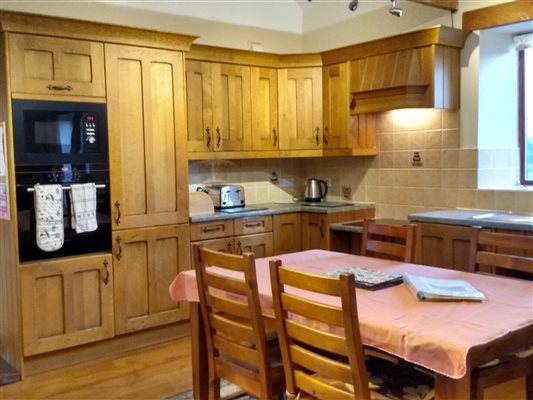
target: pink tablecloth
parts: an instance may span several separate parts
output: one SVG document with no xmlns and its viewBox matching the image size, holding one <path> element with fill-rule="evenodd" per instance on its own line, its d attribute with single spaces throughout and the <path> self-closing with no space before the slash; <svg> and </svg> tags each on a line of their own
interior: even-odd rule
<svg viewBox="0 0 533 400">
<path fill-rule="evenodd" d="M 269 259 L 281 259 L 284 265 L 319 274 L 345 267 L 362 267 L 401 273 L 407 272 L 428 277 L 466 280 L 487 296 L 486 302 L 420 302 L 404 284 L 376 291 L 357 289 L 357 303 L 363 343 L 380 349 L 455 379 L 463 377 L 467 370 L 466 360 L 469 349 L 477 345 L 487 343 L 512 331 L 533 324 L 533 283 L 524 281 L 404 263 L 320 250 L 310 250 L 302 252 L 260 259 L 256 261 L 257 275 L 262 308 L 265 314 L 274 315 L 273 309 L 268 264 Z M 179 274 L 168 289 L 173 300 L 199 301 L 194 271 L 188 271 Z"/>
</svg>

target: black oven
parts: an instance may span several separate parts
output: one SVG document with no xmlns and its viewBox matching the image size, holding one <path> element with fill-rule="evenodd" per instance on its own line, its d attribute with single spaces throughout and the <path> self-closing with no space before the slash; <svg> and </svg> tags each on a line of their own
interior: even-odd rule
<svg viewBox="0 0 533 400">
<path fill-rule="evenodd" d="M 14 136 L 16 192 L 19 248 L 19 258 L 20 262 L 111 251 L 110 193 L 107 129 L 106 104 L 17 100 L 13 100 L 13 128 Z M 63 217 L 64 241 L 61 247 L 53 251 L 42 251 L 36 243 L 36 215 L 33 189 L 36 185 L 57 184 L 62 185 L 63 199 Z M 97 229 L 89 232 L 77 233 L 71 224 L 70 185 L 79 183 L 94 183 L 96 188 L 96 213 Z"/>
</svg>

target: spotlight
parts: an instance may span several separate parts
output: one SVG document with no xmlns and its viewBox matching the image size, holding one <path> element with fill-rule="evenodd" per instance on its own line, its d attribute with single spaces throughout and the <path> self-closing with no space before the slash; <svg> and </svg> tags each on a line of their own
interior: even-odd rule
<svg viewBox="0 0 533 400">
<path fill-rule="evenodd" d="M 358 10 L 357 9 L 359 4 L 359 0 L 353 0 L 349 3 L 348 8 L 352 11 Z"/>
<path fill-rule="evenodd" d="M 401 17 L 403 12 L 401 8 L 399 7 L 397 7 L 397 0 L 391 0 L 392 6 L 389 10 L 390 11 L 388 12 L 397 17 Z"/>
</svg>

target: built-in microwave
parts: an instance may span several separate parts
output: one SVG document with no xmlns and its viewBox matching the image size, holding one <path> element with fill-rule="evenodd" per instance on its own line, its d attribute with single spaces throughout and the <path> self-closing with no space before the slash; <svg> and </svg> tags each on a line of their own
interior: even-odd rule
<svg viewBox="0 0 533 400">
<path fill-rule="evenodd" d="M 98 103 L 61 102 L 53 101 L 18 100 L 12 100 L 15 159 L 16 165 L 35 165 L 73 163 L 73 158 L 77 164 L 90 163 L 99 163 L 108 159 L 107 122 L 106 105 Z"/>
</svg>

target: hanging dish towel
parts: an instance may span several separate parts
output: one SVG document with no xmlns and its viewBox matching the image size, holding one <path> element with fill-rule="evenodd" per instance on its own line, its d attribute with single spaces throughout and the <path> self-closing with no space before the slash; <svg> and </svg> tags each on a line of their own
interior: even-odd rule
<svg viewBox="0 0 533 400">
<path fill-rule="evenodd" d="M 72 184 L 70 189 L 71 211 L 71 227 L 76 230 L 76 233 L 79 233 L 95 231 L 98 227 L 96 217 L 96 187 L 94 183 L 86 183 L 84 184 Z"/>
<path fill-rule="evenodd" d="M 34 186 L 34 199 L 36 218 L 36 242 L 39 248 L 44 251 L 49 252 L 58 250 L 63 246 L 64 240 L 63 211 L 63 191 L 61 185 L 42 185 L 38 184 Z"/>
</svg>

